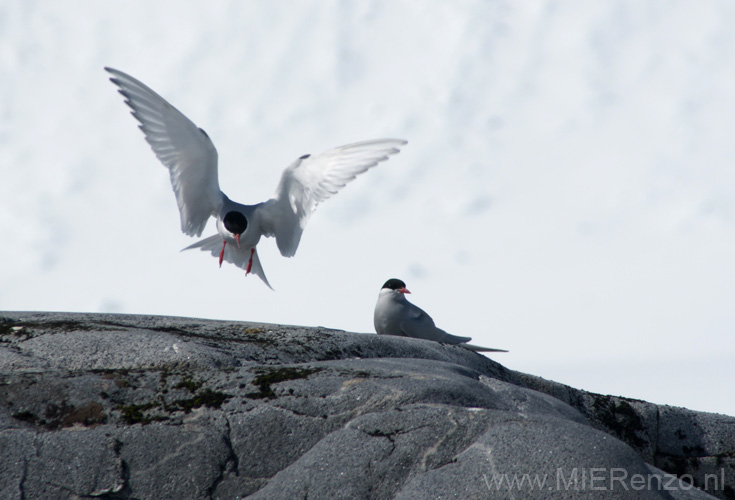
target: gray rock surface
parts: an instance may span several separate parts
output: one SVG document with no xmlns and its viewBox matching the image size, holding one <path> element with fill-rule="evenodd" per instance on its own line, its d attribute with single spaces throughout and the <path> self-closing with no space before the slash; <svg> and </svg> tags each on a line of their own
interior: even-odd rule
<svg viewBox="0 0 735 500">
<path fill-rule="evenodd" d="M 721 498 L 735 498 L 735 418 L 593 394 L 507 369 L 488 358 L 459 347 L 412 339 L 351 333 L 327 329 L 165 317 L 98 314 L 0 312 L 0 499 L 277 499 L 310 498 L 438 499 L 443 498 L 696 499 L 713 497 L 671 476 L 671 472 Z"/>
</svg>

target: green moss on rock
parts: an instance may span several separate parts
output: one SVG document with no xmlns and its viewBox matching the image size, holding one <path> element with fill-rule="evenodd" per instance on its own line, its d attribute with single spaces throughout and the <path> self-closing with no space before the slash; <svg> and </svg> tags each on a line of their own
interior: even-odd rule
<svg viewBox="0 0 735 500">
<path fill-rule="evenodd" d="M 301 368 L 283 367 L 285 368 L 267 369 L 260 369 L 258 374 L 252 382 L 258 389 L 258 392 L 252 392 L 245 395 L 247 398 L 256 399 L 272 398 L 276 396 L 271 386 L 273 384 L 286 381 L 306 378 L 312 374 L 321 371 L 321 368 Z"/>
</svg>

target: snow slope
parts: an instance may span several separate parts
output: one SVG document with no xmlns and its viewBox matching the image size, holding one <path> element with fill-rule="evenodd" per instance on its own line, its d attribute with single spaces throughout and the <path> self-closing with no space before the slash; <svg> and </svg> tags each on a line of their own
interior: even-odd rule
<svg viewBox="0 0 735 500">
<path fill-rule="evenodd" d="M 0 309 L 130 312 L 315 325 L 372 333 L 372 310 L 381 284 L 392 276 L 406 280 L 416 303 L 431 313 L 440 327 L 480 344 L 512 350 L 496 358 L 507 366 L 585 389 L 735 415 L 735 370 L 735 142 L 730 137 L 735 126 L 735 4 L 724 1 L 683 2 L 419 1 L 145 2 L 7 0 L 0 5 L 0 235 Z M 155 89 L 208 132 L 219 150 L 221 187 L 231 198 L 244 202 L 264 201 L 274 190 L 282 169 L 298 156 L 358 140 L 387 136 L 409 139 L 403 152 L 355 181 L 314 213 L 294 259 L 282 259 L 272 239 L 260 243 L 261 260 L 276 293 L 230 265 L 217 270 L 216 260 L 199 252 L 177 252 L 193 241 L 179 231 L 178 214 L 166 171 L 157 161 L 103 70 L 105 64 L 130 73 Z"/>
</svg>

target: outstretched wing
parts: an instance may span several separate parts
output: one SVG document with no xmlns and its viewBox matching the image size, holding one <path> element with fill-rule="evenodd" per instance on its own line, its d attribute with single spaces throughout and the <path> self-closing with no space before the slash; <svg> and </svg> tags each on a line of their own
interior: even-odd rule
<svg viewBox="0 0 735 500">
<path fill-rule="evenodd" d="M 136 79 L 120 71 L 107 67 L 106 71 L 113 75 L 110 80 L 117 85 L 133 115 L 140 123 L 139 127 L 158 158 L 168 169 L 180 212 L 182 233 L 192 236 L 201 234 L 210 215 L 216 214 L 222 202 L 223 196 L 219 188 L 217 167 L 218 159 L 216 149 L 206 133 L 170 104 L 148 87 Z"/>
<path fill-rule="evenodd" d="M 246 270 L 250 257 L 250 249 L 243 247 L 238 247 L 232 244 L 225 245 L 224 260 Z M 223 240 L 221 236 L 217 234 L 199 241 L 181 250 L 183 251 L 198 248 L 206 252 L 210 252 L 212 256 L 218 257 L 222 248 Z M 253 258 L 251 272 L 261 278 L 266 285 L 272 289 L 266 277 L 258 256 L 257 248 L 253 254 Z"/>
<path fill-rule="evenodd" d="M 358 175 L 381 162 L 387 160 L 390 155 L 398 153 L 400 146 L 405 145 L 407 141 L 396 139 L 378 139 L 355 143 L 332 149 L 317 155 L 304 155 L 284 170 L 274 197 L 262 205 L 261 210 L 263 231 L 268 236 L 275 236 L 280 253 L 288 258 L 295 254 L 303 231 L 309 218 L 319 203 L 333 195 Z"/>
</svg>

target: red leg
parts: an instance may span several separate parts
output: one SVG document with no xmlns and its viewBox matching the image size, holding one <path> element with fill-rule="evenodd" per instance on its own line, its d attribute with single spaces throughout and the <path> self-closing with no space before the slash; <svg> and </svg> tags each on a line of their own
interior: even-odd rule
<svg viewBox="0 0 735 500">
<path fill-rule="evenodd" d="M 253 259 L 254 251 L 255 253 L 255 248 L 253 248 L 252 250 L 251 248 L 250 256 L 246 270 L 246 275 L 250 273 L 251 271 Z"/>
<path fill-rule="evenodd" d="M 223 243 L 222 249 L 219 256 L 219 265 L 221 269 L 221 266 L 223 261 L 225 248 L 226 244 L 226 240 L 224 240 Z"/>
</svg>

